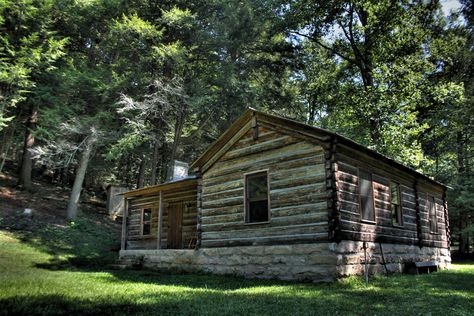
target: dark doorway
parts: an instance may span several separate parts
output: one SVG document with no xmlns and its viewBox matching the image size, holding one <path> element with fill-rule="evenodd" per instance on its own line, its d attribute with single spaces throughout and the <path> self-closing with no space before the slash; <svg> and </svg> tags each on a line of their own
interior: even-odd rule
<svg viewBox="0 0 474 316">
<path fill-rule="evenodd" d="M 181 202 L 175 203 L 169 204 L 168 209 L 168 239 L 167 237 L 168 245 L 168 249 L 182 249 L 182 229 L 183 207 L 183 203 Z"/>
</svg>

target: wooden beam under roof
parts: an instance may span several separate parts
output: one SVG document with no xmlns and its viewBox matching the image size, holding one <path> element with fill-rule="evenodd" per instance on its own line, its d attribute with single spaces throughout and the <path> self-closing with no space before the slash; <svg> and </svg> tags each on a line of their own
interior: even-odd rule
<svg viewBox="0 0 474 316">
<path fill-rule="evenodd" d="M 161 191 L 167 191 L 180 188 L 192 186 L 197 186 L 197 178 L 188 178 L 184 179 L 171 182 L 164 183 L 152 186 L 129 191 L 123 193 L 123 197 L 127 198 L 157 194 Z"/>
</svg>

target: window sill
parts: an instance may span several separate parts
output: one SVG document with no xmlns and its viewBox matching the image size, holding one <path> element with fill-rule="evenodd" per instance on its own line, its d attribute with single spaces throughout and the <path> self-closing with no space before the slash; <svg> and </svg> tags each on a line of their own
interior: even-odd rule
<svg viewBox="0 0 474 316">
<path fill-rule="evenodd" d="M 402 225 L 392 224 L 392 227 L 402 229 L 404 229 L 404 226 Z"/>
<path fill-rule="evenodd" d="M 150 234 L 151 235 L 142 235 L 138 236 L 142 239 L 145 239 L 154 237 L 154 236 Z"/>
<path fill-rule="evenodd" d="M 270 220 L 266 221 L 258 222 L 245 222 L 244 225 L 250 225 L 248 226 L 255 225 L 260 225 L 269 224 L 270 222 Z"/>
<path fill-rule="evenodd" d="M 434 232 L 430 231 L 430 234 L 433 235 L 440 235 L 440 233 L 438 232 Z"/>
<path fill-rule="evenodd" d="M 368 224 L 376 225 L 376 221 L 367 220 L 363 219 L 361 219 L 361 223 Z"/>
</svg>

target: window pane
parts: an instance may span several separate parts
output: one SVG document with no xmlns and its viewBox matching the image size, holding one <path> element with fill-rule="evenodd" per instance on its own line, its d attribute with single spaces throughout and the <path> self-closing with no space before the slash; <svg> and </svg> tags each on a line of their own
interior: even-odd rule
<svg viewBox="0 0 474 316">
<path fill-rule="evenodd" d="M 143 223 L 143 235 L 150 235 L 151 231 L 151 226 L 150 222 L 146 223 Z"/>
<path fill-rule="evenodd" d="M 360 191 L 361 195 L 369 195 L 372 190 L 372 185 L 371 178 L 370 174 L 362 171 L 359 174 L 359 181 Z"/>
<path fill-rule="evenodd" d="M 142 235 L 150 235 L 151 231 L 151 218 L 152 210 L 149 208 L 143 210 L 142 229 Z"/>
<path fill-rule="evenodd" d="M 374 221 L 375 219 L 374 205 L 373 200 L 372 179 L 371 174 L 365 171 L 359 170 L 359 189 L 360 201 L 361 215 L 362 219 Z"/>
<path fill-rule="evenodd" d="M 268 199 L 268 187 L 267 178 L 268 180 L 267 172 L 261 172 L 263 173 L 253 174 L 246 176 L 246 198 L 247 202 L 246 207 L 246 222 L 261 222 L 269 220 Z"/>
<path fill-rule="evenodd" d="M 398 205 L 394 204 L 392 204 L 391 207 L 392 219 L 392 223 L 395 225 L 399 225 L 401 224 L 399 220 L 399 209 Z"/>
<path fill-rule="evenodd" d="M 261 199 L 267 199 L 267 175 L 268 174 L 264 173 L 263 174 L 253 175 L 248 176 L 247 189 L 248 187 L 248 197 L 250 200 Z"/>
<path fill-rule="evenodd" d="M 395 225 L 402 225 L 402 219 L 400 197 L 400 188 L 398 183 L 394 182 L 390 182 L 390 192 L 391 204 L 392 224 Z"/>
<path fill-rule="evenodd" d="M 435 197 L 430 197 L 428 203 L 429 210 L 430 228 L 431 232 L 437 232 L 438 230 L 437 219 L 436 208 L 436 204 L 434 198 Z"/>
<path fill-rule="evenodd" d="M 371 220 L 371 221 L 375 220 L 374 216 L 373 201 L 371 197 L 363 196 L 361 196 L 361 203 L 362 215 L 362 219 L 367 220 Z"/>
<path fill-rule="evenodd" d="M 249 222 L 257 222 L 268 221 L 268 207 L 267 200 L 261 200 L 263 201 L 249 202 Z"/>
<path fill-rule="evenodd" d="M 151 209 L 144 209 L 143 214 L 143 221 L 150 221 L 151 219 Z"/>
<path fill-rule="evenodd" d="M 394 204 L 399 205 L 399 194 L 398 189 L 399 185 L 396 183 L 392 182 L 390 183 L 391 197 L 391 203 Z"/>
</svg>

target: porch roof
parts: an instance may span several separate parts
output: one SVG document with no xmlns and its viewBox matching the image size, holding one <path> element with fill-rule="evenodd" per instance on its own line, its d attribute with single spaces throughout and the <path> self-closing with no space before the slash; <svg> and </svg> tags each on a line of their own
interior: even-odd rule
<svg viewBox="0 0 474 316">
<path fill-rule="evenodd" d="M 186 187 L 190 186 L 197 185 L 198 178 L 195 176 L 188 176 L 188 177 L 181 179 L 167 182 L 155 185 L 134 190 L 129 191 L 122 193 L 125 198 L 150 195 L 155 194 L 161 191 L 166 191 L 176 189 L 182 187 Z"/>
</svg>

